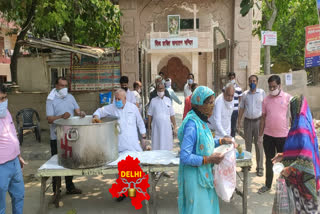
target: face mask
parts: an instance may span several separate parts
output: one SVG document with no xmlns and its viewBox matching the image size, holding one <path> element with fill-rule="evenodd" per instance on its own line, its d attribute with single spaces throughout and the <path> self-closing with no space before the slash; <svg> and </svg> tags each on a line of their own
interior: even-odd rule
<svg viewBox="0 0 320 214">
<path fill-rule="evenodd" d="M 200 106 L 200 105 L 196 107 L 202 114 L 208 118 L 210 118 L 213 113 L 214 103 L 210 104 L 205 104 Z"/>
<path fill-rule="evenodd" d="M 230 81 L 231 83 L 235 84 L 236 83 L 235 79 L 234 79 Z"/>
<path fill-rule="evenodd" d="M 161 99 L 164 95 L 164 91 L 162 92 L 157 92 L 157 94 Z"/>
<path fill-rule="evenodd" d="M 228 101 L 224 100 L 225 105 L 227 109 L 229 109 L 233 108 L 233 101 Z"/>
<path fill-rule="evenodd" d="M 140 94 L 141 93 L 141 89 L 139 88 L 137 92 Z"/>
<path fill-rule="evenodd" d="M 274 90 L 269 92 L 271 94 L 269 95 L 276 96 L 278 95 L 280 91 L 278 87 L 277 89 Z"/>
<path fill-rule="evenodd" d="M 251 90 L 254 90 L 256 88 L 256 84 L 254 83 L 250 83 L 249 86 Z"/>
<path fill-rule="evenodd" d="M 172 82 L 169 81 L 165 82 L 165 86 L 166 88 L 170 88 L 171 87 L 171 83 Z"/>
<path fill-rule="evenodd" d="M 121 107 L 122 109 L 123 105 L 122 100 L 118 100 L 120 101 L 115 101 L 115 103 L 116 107 L 120 109 Z"/>
<path fill-rule="evenodd" d="M 0 118 L 2 118 L 6 117 L 8 104 L 8 100 L 5 101 L 0 103 Z"/>
<path fill-rule="evenodd" d="M 120 87 L 124 90 L 127 91 L 128 89 L 128 87 Z"/>
<path fill-rule="evenodd" d="M 58 94 L 59 94 L 61 98 L 65 98 L 67 96 L 68 92 L 68 88 L 62 88 L 64 89 L 60 89 L 58 92 Z"/>
<path fill-rule="evenodd" d="M 193 84 L 193 79 L 189 79 L 187 80 L 188 84 Z"/>
</svg>

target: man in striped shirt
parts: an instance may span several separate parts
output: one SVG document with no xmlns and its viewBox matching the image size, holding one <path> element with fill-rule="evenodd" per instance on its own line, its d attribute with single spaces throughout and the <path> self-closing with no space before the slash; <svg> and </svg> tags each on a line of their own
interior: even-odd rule
<svg viewBox="0 0 320 214">
<path fill-rule="evenodd" d="M 234 72 L 230 72 L 228 75 L 228 77 L 231 83 L 234 84 L 235 91 L 234 96 L 234 105 L 233 112 L 231 118 L 231 136 L 234 137 L 235 137 L 236 132 L 236 128 L 238 115 L 239 104 L 241 100 L 242 94 L 242 90 L 236 83 L 236 75 Z"/>
</svg>

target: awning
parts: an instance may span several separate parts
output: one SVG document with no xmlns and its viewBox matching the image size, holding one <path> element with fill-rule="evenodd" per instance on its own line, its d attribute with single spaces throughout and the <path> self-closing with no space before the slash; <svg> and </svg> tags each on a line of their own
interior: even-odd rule
<svg viewBox="0 0 320 214">
<path fill-rule="evenodd" d="M 101 57 L 105 54 L 112 53 L 114 52 L 114 50 L 110 48 L 100 48 L 81 45 L 76 44 L 72 44 L 65 42 L 47 39 L 39 39 L 29 38 L 29 39 L 22 41 L 20 41 L 23 45 L 32 47 L 40 49 L 44 49 L 51 48 L 65 51 L 84 55 L 96 58 L 100 58 Z"/>
</svg>

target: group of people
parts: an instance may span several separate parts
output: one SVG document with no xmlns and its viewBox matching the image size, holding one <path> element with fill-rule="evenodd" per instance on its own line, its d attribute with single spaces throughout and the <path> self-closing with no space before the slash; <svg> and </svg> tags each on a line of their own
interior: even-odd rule
<svg viewBox="0 0 320 214">
<path fill-rule="evenodd" d="M 182 104 L 172 88 L 170 78 L 165 78 L 161 71 L 150 88 L 149 101 L 145 110 L 141 99 L 142 84 L 138 81 L 134 82 L 132 91 L 128 88 L 129 78 L 123 75 L 120 79 L 120 89 L 115 90 L 113 103 L 97 109 L 93 114 L 93 122 L 98 122 L 102 118 L 108 116 L 117 116 L 121 131 L 118 136 L 119 152 L 129 151 L 158 150 L 173 150 L 173 137 L 178 136 L 180 144 L 180 161 L 178 181 L 179 187 L 178 205 L 180 213 L 219 213 L 219 202 L 214 187 L 212 168 L 214 164 L 219 164 L 225 156 L 220 153 L 214 153 L 215 148 L 221 145 L 234 143 L 235 131 L 243 126 L 246 150 L 250 152 L 254 143 L 256 154 L 256 170 L 257 176 L 263 176 L 263 162 L 264 154 L 266 159 L 265 164 L 266 176 L 265 185 L 259 189 L 258 193 L 263 194 L 271 189 L 273 174 L 272 166 L 274 162 L 282 161 L 285 167 L 282 173 L 294 193 L 297 209 L 305 211 L 315 210 L 317 206 L 317 193 L 320 187 L 319 151 L 311 115 L 306 99 L 302 96 L 293 98 L 281 89 L 281 78 L 277 75 L 273 75 L 268 78 L 269 95 L 262 89 L 258 87 L 258 76 L 252 74 L 248 80 L 250 89 L 243 92 L 236 82 L 236 75 L 232 71 L 228 76 L 230 81 L 223 89 L 221 94 L 217 96 L 211 89 L 205 86 L 200 86 L 194 82 L 194 75 L 189 73 L 184 90 L 185 102 L 182 125 L 177 130 L 173 101 Z M 14 213 L 22 213 L 24 194 L 24 187 L 21 169 L 25 163 L 20 154 L 19 143 L 13 121 L 9 111 L 6 89 L 1 85 L 0 94 L 0 171 L 0 213 L 4 213 L 6 191 L 10 192 Z M 50 125 L 50 143 L 52 156 L 57 154 L 57 137 L 55 131 L 54 121 L 58 119 L 67 119 L 75 115 L 83 117 L 87 114 L 81 110 L 75 99 L 68 91 L 68 81 L 62 77 L 58 77 L 55 87 L 49 94 L 46 103 L 47 120 Z M 65 177 L 67 194 L 82 194 L 81 190 L 75 187 L 71 177 Z M 52 178 L 54 192 L 59 191 L 56 186 L 56 178 Z M 142 111 L 146 111 L 147 119 L 143 120 Z M 151 139 L 151 146 L 146 143 L 147 138 Z M 123 200 L 124 196 L 120 196 L 119 201 Z"/>
<path fill-rule="evenodd" d="M 287 191 L 292 193 L 294 204 L 294 213 L 318 213 L 318 195 L 320 187 L 320 170 L 319 149 L 311 114 L 306 99 L 302 96 L 292 97 L 281 89 L 281 78 L 277 75 L 273 75 L 268 78 L 269 96 L 263 90 L 258 88 L 258 76 L 252 74 L 249 78 L 249 90 L 242 93 L 234 81 L 236 75 L 232 72 L 229 76 L 230 82 L 223 88 L 223 93 L 214 100 L 214 92 L 206 86 L 200 86 L 195 89 L 190 98 L 191 102 L 191 109 L 186 115 L 178 131 L 178 137 L 181 149 L 178 181 L 179 187 L 179 195 L 178 199 L 179 213 L 220 213 L 218 198 L 213 183 L 212 168 L 214 164 L 218 164 L 224 159 L 224 155 L 213 150 L 222 144 L 231 143 L 230 138 L 235 134 L 236 126 L 244 126 L 244 134 L 246 150 L 251 152 L 253 142 L 255 146 L 257 167 L 256 172 L 258 176 L 263 176 L 263 151 L 266 158 L 266 176 L 265 185 L 259 189 L 258 193 L 262 194 L 271 190 L 273 178 L 273 164 L 282 161 L 284 168 L 280 174 L 286 181 Z M 286 206 L 286 203 L 281 203 L 276 206 Z M 234 96 L 236 92 L 238 96 Z"/>
</svg>

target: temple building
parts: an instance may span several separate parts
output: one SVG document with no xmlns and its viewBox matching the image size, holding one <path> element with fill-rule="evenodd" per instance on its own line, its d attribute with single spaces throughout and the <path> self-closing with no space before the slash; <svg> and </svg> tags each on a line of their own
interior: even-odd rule
<svg viewBox="0 0 320 214">
<path fill-rule="evenodd" d="M 237 83 L 245 88 L 247 84 L 247 76 L 260 71 L 260 45 L 259 38 L 251 35 L 254 28 L 253 20 L 261 19 L 261 14 L 259 10 L 255 10 L 255 16 L 252 9 L 248 16 L 242 17 L 240 13 L 240 0 L 119 0 L 119 7 L 123 14 L 121 21 L 123 33 L 121 37 L 121 75 L 129 75 L 130 85 L 136 80 L 141 80 L 144 85 L 149 84 L 160 71 L 164 72 L 166 77 L 171 77 L 174 90 L 181 90 L 186 82 L 188 73 L 193 73 L 197 83 L 211 87 L 216 91 L 220 90 L 227 81 L 227 72 L 234 71 L 237 75 Z"/>
</svg>

